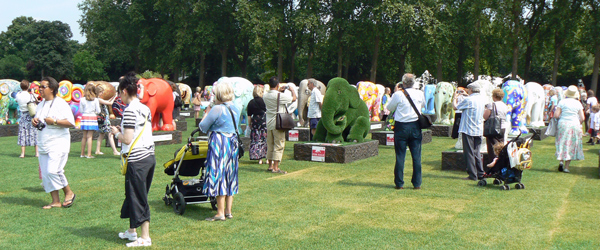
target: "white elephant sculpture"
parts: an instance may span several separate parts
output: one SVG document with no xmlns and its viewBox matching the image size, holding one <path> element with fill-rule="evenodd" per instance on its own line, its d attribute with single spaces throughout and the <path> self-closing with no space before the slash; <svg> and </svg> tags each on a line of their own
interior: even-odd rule
<svg viewBox="0 0 600 250">
<path fill-rule="evenodd" d="M 435 105 L 436 120 L 435 123 L 438 124 L 447 125 L 451 125 L 453 121 L 454 116 L 454 112 L 452 104 L 452 98 L 455 91 L 455 87 L 451 83 L 445 82 L 439 82 L 434 93 L 435 99 L 434 101 Z"/>
<path fill-rule="evenodd" d="M 177 85 L 181 93 L 181 97 L 185 108 L 189 107 L 190 103 L 191 103 L 192 91 L 189 85 L 182 83 L 177 83 Z"/>
<path fill-rule="evenodd" d="M 543 120 L 546 95 L 543 87 L 539 83 L 533 82 L 528 82 L 525 86 L 527 90 L 527 102 L 525 107 L 528 124 L 533 127 L 541 127 L 545 126 L 544 120 Z"/>
<path fill-rule="evenodd" d="M 308 108 L 308 103 L 311 93 L 307 85 L 309 80 L 305 79 L 300 82 L 298 90 L 298 97 L 297 95 L 298 103 L 298 117 L 300 126 L 307 126 L 308 122 L 308 116 L 307 118 Z M 317 87 L 324 97 L 326 90 L 326 85 L 316 79 L 317 83 Z"/>
<path fill-rule="evenodd" d="M 287 105 L 287 109 L 294 119 L 297 119 L 297 117 L 294 113 L 296 110 L 298 106 L 298 99 L 295 99 L 297 100 Z M 286 91 L 291 91 L 298 95 L 298 87 L 292 82 L 290 82 L 286 84 L 288 88 Z M 280 86 L 282 85 L 281 83 Z"/>
<path fill-rule="evenodd" d="M 253 99 L 253 93 L 254 85 L 248 80 L 244 78 L 240 77 L 221 77 L 212 85 L 215 86 L 224 82 L 228 82 L 233 88 L 234 92 L 234 96 L 233 103 L 240 112 L 239 116 L 236 119 L 239 134 L 241 136 L 245 135 L 245 131 L 241 130 L 240 124 L 243 117 L 247 120 L 247 110 L 248 102 Z"/>
</svg>

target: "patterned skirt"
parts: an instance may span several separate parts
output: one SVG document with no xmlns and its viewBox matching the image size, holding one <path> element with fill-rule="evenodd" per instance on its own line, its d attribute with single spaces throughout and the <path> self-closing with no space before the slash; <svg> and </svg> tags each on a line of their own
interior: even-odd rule
<svg viewBox="0 0 600 250">
<path fill-rule="evenodd" d="M 88 113 L 84 113 L 82 116 L 80 129 L 82 130 L 86 130 L 90 131 L 90 130 L 94 131 L 99 129 L 97 118 L 96 114 Z"/>
<path fill-rule="evenodd" d="M 557 160 L 584 160 L 583 146 L 582 143 L 583 134 L 580 123 L 575 122 L 559 122 L 557 127 L 555 144 L 556 148 L 556 154 Z"/>
<path fill-rule="evenodd" d="M 266 113 L 261 116 L 255 115 L 252 118 L 250 138 L 251 140 L 249 147 L 249 156 L 250 160 L 258 160 L 266 158 L 267 152 L 267 136 L 266 117 Z"/>
<path fill-rule="evenodd" d="M 37 130 L 32 124 L 32 118 L 27 111 L 25 112 L 21 112 L 21 116 L 19 120 L 18 143 L 18 145 L 23 146 L 33 146 L 37 145 Z"/>
<path fill-rule="evenodd" d="M 206 171 L 206 176 L 203 191 L 208 197 L 223 196 L 231 196 L 238 193 L 238 141 L 236 133 L 230 135 L 219 132 L 209 132 L 208 148 L 206 162 L 205 161 Z"/>
<path fill-rule="evenodd" d="M 106 119 L 105 120 L 103 124 L 98 124 L 100 132 L 101 133 L 109 133 L 110 131 L 110 120 L 108 119 L 109 117 L 109 113 L 107 108 L 106 105 L 101 105 L 102 107 L 102 113 L 105 114 Z"/>
</svg>

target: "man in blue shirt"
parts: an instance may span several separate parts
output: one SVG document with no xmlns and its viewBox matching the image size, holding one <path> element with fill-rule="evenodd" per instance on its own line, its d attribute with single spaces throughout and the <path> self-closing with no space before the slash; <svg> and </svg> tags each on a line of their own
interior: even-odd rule
<svg viewBox="0 0 600 250">
<path fill-rule="evenodd" d="M 481 87 L 479 83 L 475 82 L 467 85 L 467 93 L 470 95 L 467 97 L 454 108 L 463 112 L 462 113 L 459 129 L 459 133 L 462 133 L 463 152 L 466 163 L 467 172 L 470 175 L 463 180 L 477 180 L 482 178 L 484 173 L 481 153 L 480 152 L 480 147 L 482 140 L 484 119 L 483 116 L 486 102 L 480 92 Z"/>
</svg>

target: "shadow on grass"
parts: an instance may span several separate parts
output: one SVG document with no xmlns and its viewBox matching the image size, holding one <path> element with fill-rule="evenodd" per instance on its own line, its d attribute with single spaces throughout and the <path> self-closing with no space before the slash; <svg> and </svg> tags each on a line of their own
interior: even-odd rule
<svg viewBox="0 0 600 250">
<path fill-rule="evenodd" d="M 268 164 L 264 164 L 260 165 L 259 164 L 247 165 L 242 165 L 240 164 L 238 168 L 240 169 L 237 171 L 241 170 L 253 172 L 267 172 L 266 169 L 268 168 Z M 246 163 L 252 163 L 250 162 L 243 162 Z M 240 163 L 242 163 L 241 161 Z"/>
<path fill-rule="evenodd" d="M 202 203 L 200 204 L 186 204 L 184 214 L 180 215 L 189 219 L 203 221 L 205 218 L 213 216 L 216 212 L 212 208 L 210 203 Z M 160 200 L 154 200 L 149 202 L 154 211 L 167 214 L 169 213 L 175 215 L 179 216 L 174 211 L 172 205 L 165 205 L 164 201 Z"/>
<path fill-rule="evenodd" d="M 44 192 L 44 188 L 41 186 L 32 186 L 30 187 L 23 187 L 22 189 L 27 191 L 30 192 L 34 192 L 36 193 L 40 192 Z"/>
<path fill-rule="evenodd" d="M 338 183 L 338 184 L 350 186 L 359 186 L 370 187 L 383 188 L 388 189 L 393 188 L 396 186 L 393 184 L 386 184 L 370 182 L 357 182 L 345 180 L 344 180 L 336 182 Z"/>
<path fill-rule="evenodd" d="M 46 197 L 49 199 L 47 200 L 38 199 L 34 199 L 23 197 L 0 197 L 1 202 L 4 203 L 18 205 L 25 205 L 33 207 L 40 208 L 43 206 L 48 205 L 51 201 L 50 197 Z"/>
<path fill-rule="evenodd" d="M 108 230 L 107 228 L 99 226 L 93 226 L 89 227 L 76 228 L 72 227 L 63 227 L 63 232 L 69 232 L 74 235 L 84 238 L 93 238 L 103 240 L 107 242 L 115 243 L 121 245 L 123 245 L 129 242 L 125 240 L 118 238 L 118 232 L 112 230 Z"/>
<path fill-rule="evenodd" d="M 428 174 L 424 174 L 423 173 L 422 178 L 431 178 L 448 179 L 461 180 L 465 177 L 467 177 L 467 173 L 465 171 L 465 175 L 463 177 L 459 176 L 454 176 L 440 175 Z M 454 172 L 458 172 L 460 171 L 456 171 Z"/>
<path fill-rule="evenodd" d="M 580 175 L 585 177 L 589 179 L 598 179 L 599 177 L 598 167 L 588 167 L 570 166 L 569 168 L 570 172 L 569 175 Z M 558 171 L 558 167 L 555 168 L 549 169 L 543 169 L 533 168 L 530 170 L 534 171 L 559 174 L 565 174 Z"/>
</svg>

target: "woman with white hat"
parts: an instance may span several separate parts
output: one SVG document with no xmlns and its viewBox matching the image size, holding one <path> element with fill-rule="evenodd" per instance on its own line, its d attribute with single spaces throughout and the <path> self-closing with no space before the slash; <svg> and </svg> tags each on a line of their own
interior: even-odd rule
<svg viewBox="0 0 600 250">
<path fill-rule="evenodd" d="M 569 165 L 572 160 L 583 160 L 584 158 L 582 142 L 583 133 L 581 125 L 585 118 L 581 102 L 577 100 L 579 97 L 579 92 L 576 86 L 572 85 L 568 87 L 565 93 L 565 98 L 559 102 L 554 113 L 554 117 L 559 119 L 557 128 L 555 145 L 556 147 L 556 158 L 560 161 L 558 170 L 569 174 Z"/>
</svg>

